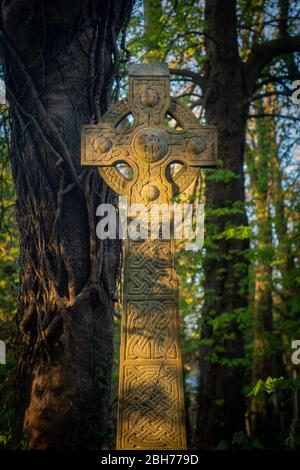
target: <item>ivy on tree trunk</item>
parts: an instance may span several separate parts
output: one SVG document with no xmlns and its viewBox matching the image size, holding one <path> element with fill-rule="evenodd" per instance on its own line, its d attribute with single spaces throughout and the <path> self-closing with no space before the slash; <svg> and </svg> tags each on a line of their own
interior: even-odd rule
<svg viewBox="0 0 300 470">
<path fill-rule="evenodd" d="M 18 0 L 1 2 L 1 17 L 0 36 L 11 123 L 11 161 L 17 196 L 16 213 L 20 234 L 20 292 L 17 341 L 19 406 L 22 411 L 22 429 L 31 449 L 62 449 L 99 448 L 107 419 L 113 356 L 113 302 L 119 259 L 119 243 L 112 241 L 99 241 L 95 235 L 95 213 L 99 203 L 116 203 L 116 196 L 100 178 L 96 170 L 88 170 L 80 168 L 80 132 L 82 124 L 95 123 L 108 108 L 113 80 L 118 78 L 119 68 L 118 34 L 124 35 L 132 7 L 132 0 L 39 2 Z"/>
</svg>

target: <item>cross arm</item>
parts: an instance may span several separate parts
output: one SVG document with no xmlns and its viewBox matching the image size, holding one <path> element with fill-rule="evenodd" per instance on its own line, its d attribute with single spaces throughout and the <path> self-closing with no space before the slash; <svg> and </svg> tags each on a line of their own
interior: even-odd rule
<svg viewBox="0 0 300 470">
<path fill-rule="evenodd" d="M 130 156 L 130 136 L 123 133 L 119 133 L 112 127 L 105 123 L 95 125 L 87 125 L 83 127 L 81 138 L 81 163 L 83 166 L 104 167 L 112 166 L 124 162 L 131 166 L 133 162 Z"/>
<path fill-rule="evenodd" d="M 184 163 L 192 167 L 213 167 L 217 166 L 217 128 L 213 126 L 197 127 L 196 127 L 181 131 L 168 131 L 168 137 L 170 148 L 170 152 L 169 157 L 172 161 L 176 161 Z"/>
</svg>

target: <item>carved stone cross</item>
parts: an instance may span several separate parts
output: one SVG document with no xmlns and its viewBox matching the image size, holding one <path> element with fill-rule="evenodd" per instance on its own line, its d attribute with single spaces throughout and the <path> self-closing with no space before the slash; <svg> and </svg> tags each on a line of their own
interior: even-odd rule
<svg viewBox="0 0 300 470">
<path fill-rule="evenodd" d="M 125 243 L 124 288 L 120 362 L 117 449 L 185 449 L 186 443 L 182 366 L 179 337 L 178 298 L 178 286 L 174 263 L 174 239 L 171 232 L 170 239 L 155 239 L 135 240 L 128 238 Z M 169 72 L 166 64 L 129 65 L 129 95 L 109 110 L 103 117 L 100 124 L 85 126 L 82 133 L 81 165 L 99 167 L 100 175 L 118 194 L 128 196 L 128 204 L 143 204 L 149 208 L 153 204 L 171 204 L 173 196 L 178 195 L 191 185 L 197 176 L 200 167 L 213 167 L 217 163 L 216 130 L 213 126 L 200 127 L 198 120 L 189 109 L 169 97 Z M 166 125 L 166 114 L 175 119 L 182 130 L 171 130 Z M 119 171 L 121 162 L 131 168 L 132 178 L 128 178 Z M 181 163 L 181 169 L 173 176 L 169 166 L 174 163 Z M 121 124 L 131 114 L 134 120 L 130 128 Z"/>
</svg>

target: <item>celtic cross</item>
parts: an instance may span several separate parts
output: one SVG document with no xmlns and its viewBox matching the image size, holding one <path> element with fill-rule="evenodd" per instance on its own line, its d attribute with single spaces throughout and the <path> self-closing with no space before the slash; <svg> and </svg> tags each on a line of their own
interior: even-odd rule
<svg viewBox="0 0 300 470">
<path fill-rule="evenodd" d="M 135 240 L 128 238 L 125 243 L 124 278 L 124 290 L 120 361 L 117 449 L 184 449 L 186 445 L 182 367 L 179 339 L 178 298 L 178 284 L 174 264 L 174 238 L 171 231 L 170 239 L 155 239 Z M 169 72 L 166 64 L 131 64 L 129 68 L 129 96 L 115 105 L 103 116 L 100 124 L 84 126 L 82 133 L 81 165 L 98 167 L 101 175 L 109 186 L 121 195 L 127 196 L 129 204 L 144 204 L 149 210 L 152 204 L 171 204 L 173 197 L 181 193 L 191 185 L 198 175 L 199 167 L 213 167 L 217 163 L 216 132 L 214 126 L 200 127 L 198 120 L 187 107 L 170 98 L 169 91 Z M 177 122 L 181 130 L 171 129 L 166 125 L 167 114 Z M 124 164 L 131 168 L 131 178 L 120 171 L 120 164 Z M 181 164 L 180 170 L 174 174 L 170 170 L 171 164 Z M 130 114 L 134 120 L 130 125 L 124 125 L 124 121 Z"/>
</svg>

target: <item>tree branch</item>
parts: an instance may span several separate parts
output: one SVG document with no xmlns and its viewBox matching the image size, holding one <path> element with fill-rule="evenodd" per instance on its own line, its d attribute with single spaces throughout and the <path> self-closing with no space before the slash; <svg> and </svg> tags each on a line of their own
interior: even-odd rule
<svg viewBox="0 0 300 470">
<path fill-rule="evenodd" d="M 293 90 L 288 90 L 290 91 L 280 91 L 268 92 L 257 95 L 254 95 L 247 101 L 251 102 L 263 99 L 264 98 L 276 96 L 291 96 L 293 92 Z"/>
<path fill-rule="evenodd" d="M 169 70 L 171 74 L 184 77 L 188 77 L 191 78 L 194 83 L 200 86 L 203 86 L 204 82 L 204 77 L 199 74 L 199 73 L 191 71 L 192 70 L 186 69 L 170 68 Z"/>
<path fill-rule="evenodd" d="M 190 109 L 193 109 L 198 106 L 203 106 L 203 99 L 202 97 L 192 102 L 191 103 L 189 106 Z"/>
<path fill-rule="evenodd" d="M 254 89 L 254 91 L 256 91 L 263 87 L 265 85 L 267 85 L 271 83 L 278 83 L 282 85 L 287 91 L 292 91 L 287 87 L 286 83 L 287 81 L 291 81 L 296 80 L 300 78 L 300 70 L 299 73 L 295 74 L 291 74 L 279 76 L 271 76 L 255 84 Z"/>
<path fill-rule="evenodd" d="M 273 113 L 259 113 L 257 114 L 248 114 L 248 118 L 251 119 L 265 118 L 268 117 L 286 119 L 291 120 L 299 122 L 300 120 L 300 118 L 297 117 Z"/>
<path fill-rule="evenodd" d="M 246 80 L 248 87 L 249 92 L 252 93 L 256 82 L 262 69 L 266 65 L 274 58 L 283 54 L 287 53 L 296 52 L 300 51 L 300 35 L 295 37 L 286 37 L 269 41 L 258 45 L 254 46 L 253 50 L 249 56 L 247 61 L 245 64 L 245 74 Z"/>
</svg>

